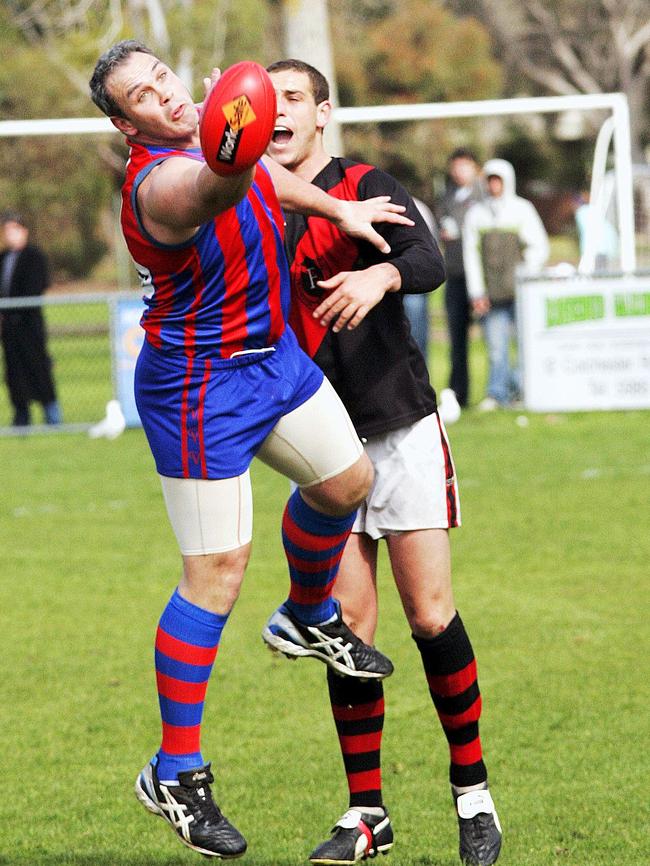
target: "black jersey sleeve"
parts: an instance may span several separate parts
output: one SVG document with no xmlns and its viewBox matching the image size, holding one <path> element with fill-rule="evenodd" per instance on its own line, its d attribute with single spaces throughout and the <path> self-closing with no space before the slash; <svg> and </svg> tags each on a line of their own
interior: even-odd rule
<svg viewBox="0 0 650 866">
<path fill-rule="evenodd" d="M 445 279 L 444 260 L 436 242 L 413 200 L 406 190 L 395 178 L 378 168 L 374 168 L 360 179 L 358 190 L 358 197 L 363 200 L 382 195 L 390 195 L 392 202 L 406 206 L 406 215 L 414 221 L 414 227 L 388 223 L 378 223 L 373 226 L 391 245 L 391 253 L 384 257 L 370 245 L 364 251 L 364 263 L 367 267 L 380 261 L 388 261 L 395 266 L 400 273 L 402 281 L 401 291 L 405 293 L 422 293 L 429 292 L 439 287 Z"/>
</svg>

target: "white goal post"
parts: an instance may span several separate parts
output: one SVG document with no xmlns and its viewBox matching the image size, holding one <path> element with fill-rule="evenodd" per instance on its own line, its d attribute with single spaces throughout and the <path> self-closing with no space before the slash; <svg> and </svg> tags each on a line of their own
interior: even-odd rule
<svg viewBox="0 0 650 866">
<path fill-rule="evenodd" d="M 565 96 L 535 97 L 442 103 L 424 103 L 359 107 L 337 107 L 334 112 L 334 122 L 341 124 L 461 118 L 477 118 L 486 116 L 604 110 L 611 112 L 599 133 L 596 144 L 591 185 L 591 201 L 597 214 L 603 217 L 607 199 L 603 192 L 607 153 L 613 140 L 614 172 L 617 218 L 620 241 L 621 270 L 625 273 L 633 273 L 636 266 L 634 211 L 628 99 L 623 93 L 602 94 L 580 94 Z M 0 137 L 106 133 L 117 131 L 108 118 L 64 118 L 60 119 L 15 120 L 0 121 Z M 588 245 L 580 265 L 580 272 L 592 273 L 596 249 L 590 250 Z"/>
<path fill-rule="evenodd" d="M 574 111 L 608 110 L 611 114 L 601 127 L 596 144 L 591 185 L 591 200 L 602 217 L 606 203 L 603 188 L 608 150 L 613 138 L 617 217 L 621 247 L 621 269 L 626 273 L 634 272 L 636 265 L 634 212 L 629 110 L 627 99 L 624 93 L 608 93 L 545 97 L 527 97 L 508 99 L 363 107 L 337 108 L 334 117 L 340 123 L 407 121 L 431 119 L 472 118 L 501 115 L 547 113 Z M 588 273 L 594 270 L 595 250 L 587 248 L 580 270 Z"/>
</svg>

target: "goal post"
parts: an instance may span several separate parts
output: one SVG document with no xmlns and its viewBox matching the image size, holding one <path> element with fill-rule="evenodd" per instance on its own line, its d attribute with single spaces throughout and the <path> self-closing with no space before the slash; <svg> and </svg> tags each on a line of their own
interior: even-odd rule
<svg viewBox="0 0 650 866">
<path fill-rule="evenodd" d="M 613 143 L 614 175 L 617 220 L 620 239 L 620 256 L 621 270 L 625 273 L 633 273 L 636 267 L 634 207 L 629 109 L 627 98 L 623 93 L 600 93 L 451 102 L 403 104 L 357 107 L 335 107 L 333 119 L 339 124 L 380 123 L 441 119 L 473 118 L 528 114 L 604 110 L 610 113 L 597 138 L 592 175 L 591 199 L 598 217 L 604 217 L 604 211 L 598 213 L 606 198 L 603 192 L 606 159 L 611 143 Z M 0 121 L 0 137 L 95 134 L 118 132 L 108 118 L 64 118 L 58 119 L 11 120 Z M 591 272 L 595 255 L 587 248 L 581 267 L 582 271 Z"/>
<path fill-rule="evenodd" d="M 462 118 L 477 118 L 489 116 L 604 110 L 611 112 L 598 135 L 592 175 L 592 200 L 597 206 L 604 198 L 601 193 L 607 152 L 612 141 L 613 146 L 617 217 L 621 248 L 621 269 L 626 273 L 632 273 L 636 267 L 635 236 L 629 108 L 627 98 L 623 93 L 579 94 L 564 96 L 534 97 L 441 103 L 428 103 L 382 106 L 337 108 L 333 114 L 340 124 Z"/>
</svg>

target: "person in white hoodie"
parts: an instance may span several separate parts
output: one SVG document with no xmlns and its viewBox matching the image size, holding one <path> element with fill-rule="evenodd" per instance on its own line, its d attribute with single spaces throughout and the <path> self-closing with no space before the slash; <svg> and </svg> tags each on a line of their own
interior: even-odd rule
<svg viewBox="0 0 650 866">
<path fill-rule="evenodd" d="M 483 169 L 488 194 L 484 201 L 474 204 L 467 212 L 463 227 L 463 254 L 468 292 L 474 312 L 481 321 L 488 351 L 489 371 L 487 395 L 479 405 L 481 410 L 491 410 L 509 405 L 520 397 L 520 386 L 517 366 L 510 360 L 510 341 L 515 325 L 515 289 L 517 277 L 532 275 L 541 271 L 549 256 L 548 237 L 539 215 L 531 202 L 517 195 L 514 167 L 503 159 L 493 159 L 486 162 Z"/>
</svg>

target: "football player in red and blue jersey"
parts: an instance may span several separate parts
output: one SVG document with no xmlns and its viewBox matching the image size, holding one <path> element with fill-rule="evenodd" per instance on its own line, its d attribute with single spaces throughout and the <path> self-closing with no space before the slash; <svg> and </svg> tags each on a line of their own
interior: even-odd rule
<svg viewBox="0 0 650 866">
<path fill-rule="evenodd" d="M 268 66 L 278 101 L 276 128 L 267 152 L 290 171 L 331 195 L 362 200 L 385 194 L 403 205 L 414 223 L 387 225 L 380 229 L 392 248 L 389 255 L 315 216 L 294 213 L 287 216 L 286 244 L 291 266 L 292 307 L 290 321 L 302 346 L 324 371 L 344 403 L 376 471 L 372 489 L 361 506 L 344 554 L 335 590 L 345 618 L 359 637 L 372 643 L 377 623 L 377 560 L 379 540 L 384 539 L 409 627 L 420 655 L 429 692 L 449 746 L 451 788 L 458 815 L 461 861 L 477 866 L 495 863 L 501 846 L 501 831 L 488 786 L 479 733 L 481 701 L 472 646 L 453 599 L 448 529 L 460 525 L 460 508 L 453 460 L 424 359 L 412 337 L 402 302 L 402 294 L 428 292 L 444 280 L 442 257 L 412 198 L 394 178 L 374 166 L 328 155 L 322 135 L 331 114 L 328 82 L 317 69 L 298 60 L 285 60 Z M 394 834 L 383 802 L 380 755 L 384 715 L 383 683 L 378 678 L 364 682 L 332 676 L 328 670 L 329 694 L 349 789 L 349 809 L 335 825 L 333 835 L 314 850 L 309 859 L 316 864 L 351 863 L 390 849 Z"/>
<path fill-rule="evenodd" d="M 372 468 L 343 405 L 317 365 L 300 349 L 287 321 L 290 276 L 283 244 L 283 208 L 326 218 L 339 228 L 388 248 L 371 224 L 376 221 L 411 222 L 386 196 L 366 203 L 342 202 L 294 176 L 270 160 L 228 177 L 215 174 L 206 164 L 199 145 L 199 110 L 181 79 L 143 44 L 129 39 L 115 45 L 98 60 L 90 84 L 93 101 L 126 137 L 130 150 L 122 196 L 122 230 L 148 296 L 142 322 L 146 337 L 136 368 L 135 386 L 138 409 L 161 481 L 168 513 L 182 553 L 183 575 L 161 616 L 155 642 L 156 673 L 162 724 L 161 748 L 136 779 L 136 796 L 149 811 L 166 819 L 185 845 L 209 857 L 235 857 L 245 853 L 246 841 L 215 805 L 210 787 L 214 777 L 199 747 L 204 698 L 224 626 L 238 595 L 249 555 L 252 532 L 252 504 L 249 465 L 256 455 L 297 483 L 283 516 L 282 528 L 291 581 L 289 597 L 272 616 L 262 634 L 269 645 L 289 656 L 314 656 L 345 677 L 379 680 L 393 672 L 389 659 L 354 636 L 343 621 L 331 592 L 347 537 L 372 480 Z M 219 70 L 212 70 L 206 89 L 218 81 Z"/>
</svg>

